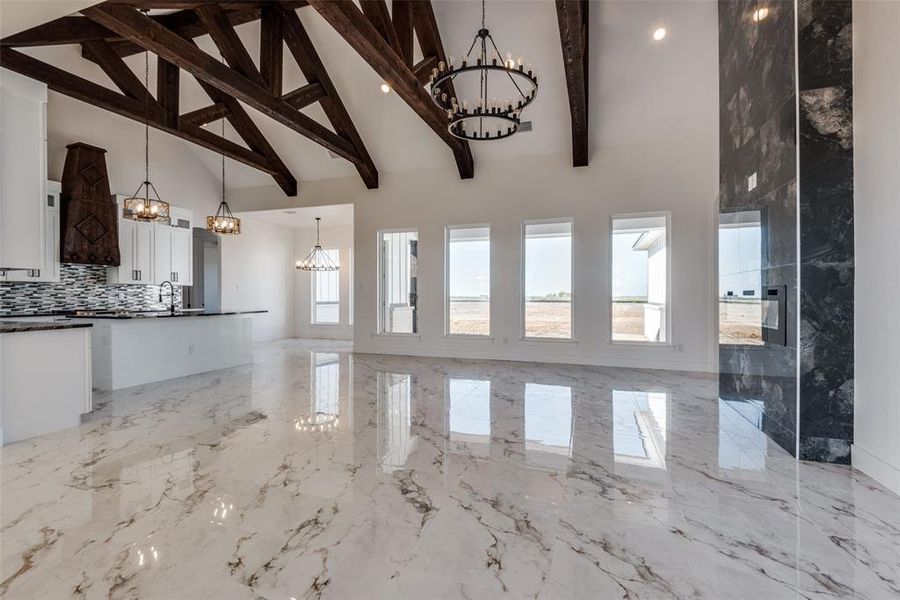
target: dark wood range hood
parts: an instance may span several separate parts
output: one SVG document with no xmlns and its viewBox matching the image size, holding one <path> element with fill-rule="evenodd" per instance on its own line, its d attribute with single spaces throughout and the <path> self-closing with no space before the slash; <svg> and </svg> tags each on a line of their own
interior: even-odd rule
<svg viewBox="0 0 900 600">
<path fill-rule="evenodd" d="M 120 262 L 118 235 L 117 207 L 111 195 L 104 154 L 107 150 L 78 142 L 67 146 L 67 154 L 62 179 L 60 237 L 61 263 L 67 263 L 118 266 Z"/>
</svg>

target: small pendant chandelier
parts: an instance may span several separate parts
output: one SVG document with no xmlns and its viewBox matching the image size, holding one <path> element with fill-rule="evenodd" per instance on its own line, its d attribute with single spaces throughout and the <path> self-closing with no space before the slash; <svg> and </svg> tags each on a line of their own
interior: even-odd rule
<svg viewBox="0 0 900 600">
<path fill-rule="evenodd" d="M 316 244 L 310 251 L 304 259 L 296 262 L 296 269 L 304 271 L 335 271 L 339 270 L 339 265 L 322 248 L 320 242 L 319 229 L 321 218 L 315 217 L 316 225 L 317 239 Z"/>
<path fill-rule="evenodd" d="M 207 216 L 207 230 L 216 233 L 224 235 L 237 235 L 241 233 L 241 220 L 233 215 L 226 201 L 225 168 L 225 156 L 222 152 L 221 159 L 222 199 L 214 216 Z M 222 121 L 222 138 L 225 139 L 225 119 L 223 116 Z"/>
<path fill-rule="evenodd" d="M 136 221 L 170 223 L 170 207 L 168 203 L 160 199 L 159 195 L 155 187 L 150 181 L 149 174 L 149 94 L 148 91 L 145 118 L 145 179 L 138 187 L 134 194 L 124 200 L 123 209 L 123 217 Z M 148 53 L 145 49 L 145 86 L 149 91 L 149 62 Z"/>
<path fill-rule="evenodd" d="M 434 68 L 430 79 L 432 100 L 446 113 L 449 120 L 448 131 L 457 138 L 474 141 L 505 139 L 517 133 L 523 109 L 535 99 L 539 86 L 536 72 L 531 64 L 525 64 L 522 55 L 514 60 L 510 52 L 503 57 L 485 25 L 485 2 L 482 0 L 482 24 L 460 65 L 456 65 L 454 56 L 448 57 L 448 65 L 442 61 Z M 459 99 L 454 86 L 464 86 L 467 80 L 470 87 L 477 83 L 478 95 L 473 99 Z M 472 77 L 477 73 L 477 81 Z"/>
</svg>

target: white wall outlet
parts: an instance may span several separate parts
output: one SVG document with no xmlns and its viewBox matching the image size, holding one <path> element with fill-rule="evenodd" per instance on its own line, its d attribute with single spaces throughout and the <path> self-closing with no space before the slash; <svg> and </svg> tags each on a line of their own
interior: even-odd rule
<svg viewBox="0 0 900 600">
<path fill-rule="evenodd" d="M 121 301 L 125 301 L 126 299 L 126 295 L 124 291 L 119 291 L 118 294 L 118 300 Z"/>
<path fill-rule="evenodd" d="M 748 191 L 751 191 L 757 187 L 757 172 L 753 172 L 748 178 Z"/>
</svg>

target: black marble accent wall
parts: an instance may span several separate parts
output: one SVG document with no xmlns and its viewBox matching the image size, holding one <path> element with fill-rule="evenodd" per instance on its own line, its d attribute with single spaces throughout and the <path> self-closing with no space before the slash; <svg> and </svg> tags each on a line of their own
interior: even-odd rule
<svg viewBox="0 0 900 600">
<path fill-rule="evenodd" d="M 853 421 L 853 231 L 851 2 L 847 0 L 719 0 L 720 77 L 720 223 L 719 284 L 720 306 L 720 396 L 731 404 L 737 403 L 778 444 L 803 459 L 848 463 Z"/>
<path fill-rule="evenodd" d="M 719 4 L 720 72 L 720 347 L 720 396 L 731 404 L 742 403 L 741 414 L 753 415 L 765 433 L 793 454 L 796 448 L 797 358 L 797 212 L 796 113 L 793 2 L 771 2 L 721 0 Z M 783 326 L 784 340 L 765 341 L 762 326 L 769 290 L 777 290 L 784 305 Z M 740 244 L 728 242 L 739 235 L 747 241 Z"/>
<path fill-rule="evenodd" d="M 799 111 L 800 135 L 799 203 L 800 209 L 800 383 L 799 446 L 800 458 L 828 462 L 849 463 L 853 431 L 854 335 L 854 283 L 852 53 L 852 5 L 850 0 L 798 0 Z"/>
</svg>

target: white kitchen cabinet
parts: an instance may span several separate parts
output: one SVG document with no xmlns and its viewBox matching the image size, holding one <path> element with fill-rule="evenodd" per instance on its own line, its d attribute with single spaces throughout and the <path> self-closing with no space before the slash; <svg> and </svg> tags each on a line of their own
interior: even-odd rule
<svg viewBox="0 0 900 600">
<path fill-rule="evenodd" d="M 189 286 L 193 284 L 192 277 L 192 271 L 193 263 L 192 256 L 193 238 L 191 229 L 181 228 L 172 228 L 173 232 L 171 240 L 172 248 L 171 254 L 172 260 L 172 271 L 175 278 L 174 282 L 176 285 Z"/>
<path fill-rule="evenodd" d="M 119 217 L 118 221 L 119 229 L 120 266 L 108 268 L 107 272 L 109 284 L 152 284 L 154 275 L 153 268 L 153 225 Z"/>
<path fill-rule="evenodd" d="M 60 213 L 61 183 L 50 181 L 46 185 L 47 189 L 44 210 L 44 247 L 41 267 L 37 269 L 17 270 L 8 271 L 5 276 L 0 276 L 0 281 L 17 282 L 35 282 L 44 283 L 60 281 Z"/>
<path fill-rule="evenodd" d="M 46 85 L 5 69 L 0 69 L 0 269 L 42 269 L 45 249 L 45 207 L 47 167 L 46 118 L 47 110 L 47 89 Z"/>
<path fill-rule="evenodd" d="M 121 261 L 120 267 L 110 267 L 107 272 L 109 284 L 160 284 L 167 280 L 176 285 L 192 285 L 192 251 L 193 241 L 190 227 L 192 216 L 192 211 L 171 207 L 172 223 L 178 226 L 156 223 L 151 224 L 118 217 Z M 125 196 L 118 195 L 117 200 L 120 212 Z"/>
</svg>

